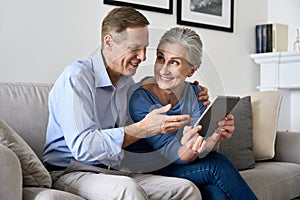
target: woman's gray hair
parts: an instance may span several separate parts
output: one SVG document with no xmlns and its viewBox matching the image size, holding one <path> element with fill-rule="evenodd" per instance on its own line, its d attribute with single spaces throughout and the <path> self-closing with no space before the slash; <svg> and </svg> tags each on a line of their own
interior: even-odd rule
<svg viewBox="0 0 300 200">
<path fill-rule="evenodd" d="M 188 58 L 186 58 L 188 62 L 194 66 L 198 66 L 196 67 L 199 68 L 202 62 L 202 53 L 203 45 L 200 36 L 193 30 L 188 28 L 180 27 L 174 27 L 164 33 L 160 40 L 158 46 L 158 50 L 162 44 L 167 42 L 172 43 L 176 43 L 180 44 L 185 47 L 188 51 Z"/>
</svg>

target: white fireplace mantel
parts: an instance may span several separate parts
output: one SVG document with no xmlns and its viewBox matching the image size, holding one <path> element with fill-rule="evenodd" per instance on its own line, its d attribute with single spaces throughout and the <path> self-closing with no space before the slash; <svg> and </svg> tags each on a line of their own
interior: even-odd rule
<svg viewBox="0 0 300 200">
<path fill-rule="evenodd" d="M 256 87 L 261 91 L 274 90 L 283 90 L 284 92 L 280 110 L 278 126 L 278 130 L 283 131 L 300 131 L 300 52 L 277 52 L 273 53 L 269 53 L 253 54 L 249 56 L 260 66 L 260 86 Z"/>
</svg>

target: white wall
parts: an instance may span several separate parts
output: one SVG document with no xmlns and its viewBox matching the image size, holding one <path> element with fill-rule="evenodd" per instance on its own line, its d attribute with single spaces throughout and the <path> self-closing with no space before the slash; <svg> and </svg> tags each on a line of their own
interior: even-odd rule
<svg viewBox="0 0 300 200">
<path fill-rule="evenodd" d="M 280 23 L 287 24 L 289 25 L 288 44 L 288 50 L 293 50 L 293 43 L 295 42 L 296 38 L 296 32 L 297 28 L 298 28 L 300 32 L 300 10 L 299 12 L 300 6 L 300 1 L 298 0 L 287 0 L 289 1 L 281 0 L 267 0 L 269 1 L 268 22 L 271 23 Z"/>
<path fill-rule="evenodd" d="M 0 81 L 37 82 L 54 82 L 57 77 L 66 65 L 81 57 L 88 55 L 99 43 L 99 30 L 101 20 L 113 6 L 103 4 L 101 0 L 0 0 L 0 56 L 1 60 L 0 75 Z M 230 33 L 193 27 L 202 37 L 205 50 L 205 61 L 195 79 L 199 79 L 207 85 L 213 95 L 222 91 L 228 94 L 241 94 L 255 91 L 259 81 L 259 67 L 250 59 L 249 55 L 255 52 L 255 37 L 254 30 L 255 24 L 268 22 L 268 17 L 275 21 L 284 17 L 284 22 L 300 28 L 298 20 L 300 13 L 295 9 L 300 7 L 300 0 L 269 0 L 270 16 L 268 14 L 268 0 L 236 0 L 234 15 L 234 33 Z M 156 34 L 176 25 L 176 1 L 174 1 L 174 15 L 145 11 L 141 10 L 151 22 L 151 40 L 155 41 L 160 35 Z M 154 46 L 150 44 L 148 62 L 141 66 L 136 77 L 137 79 L 147 73 L 152 73 L 152 56 Z M 276 15 L 282 10 L 289 13 L 289 15 Z"/>
</svg>

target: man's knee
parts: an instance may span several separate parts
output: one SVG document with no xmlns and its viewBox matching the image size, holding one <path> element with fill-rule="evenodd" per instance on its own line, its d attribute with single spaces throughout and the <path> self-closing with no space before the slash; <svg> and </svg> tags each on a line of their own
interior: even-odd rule
<svg viewBox="0 0 300 200">
<path fill-rule="evenodd" d="M 178 184 L 177 188 L 178 194 L 179 195 L 178 198 L 186 200 L 195 200 L 202 199 L 200 191 L 196 185 L 192 182 L 186 179 L 178 179 Z"/>
<path fill-rule="evenodd" d="M 146 193 L 140 185 L 133 179 L 129 177 L 124 176 L 120 176 L 116 187 L 116 193 L 119 194 L 120 199 L 130 199 L 143 200 L 147 200 L 148 198 L 147 194 Z"/>
<path fill-rule="evenodd" d="M 144 200 L 149 200 L 145 192 L 137 182 L 131 178 L 126 176 L 99 174 L 83 172 L 77 172 L 75 173 L 70 173 L 63 176 L 58 179 L 53 186 L 54 188 L 70 192 L 78 195 L 83 197 L 87 199 L 96 199 L 94 200 L 103 199 L 116 199 L 121 200 L 121 199 Z"/>
</svg>

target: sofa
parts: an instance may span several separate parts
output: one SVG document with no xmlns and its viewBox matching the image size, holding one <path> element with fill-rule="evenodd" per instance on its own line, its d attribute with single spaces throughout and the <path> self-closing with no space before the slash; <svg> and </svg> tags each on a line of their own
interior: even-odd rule
<svg viewBox="0 0 300 200">
<path fill-rule="evenodd" d="M 0 181 L 1 185 L 0 192 L 0 200 L 36 199 L 67 199 L 78 200 L 84 198 L 65 192 L 56 190 L 51 188 L 51 179 L 49 173 L 41 162 L 47 124 L 48 114 L 48 105 L 47 107 L 48 94 L 53 84 L 43 83 L 0 83 Z M 220 147 L 220 151 L 228 155 L 237 166 L 241 174 L 260 200 L 285 200 L 297 198 L 300 194 L 300 133 L 290 132 L 280 132 L 276 131 L 278 116 L 282 94 L 279 90 L 271 92 L 255 92 L 248 95 L 244 95 L 242 99 L 248 98 L 248 112 L 241 110 L 236 110 L 237 116 L 241 115 L 241 123 L 237 123 L 237 137 L 247 138 L 246 145 L 237 138 L 232 140 L 235 144 L 231 143 Z M 235 154 L 240 152 L 246 153 L 239 149 L 244 145 L 252 161 L 245 164 L 244 160 L 247 154 Z M 243 130 L 247 121 L 249 121 L 247 131 Z M 241 131 L 251 134 L 247 136 L 238 133 Z M 269 135 L 268 132 L 276 132 Z M 247 119 L 243 118 L 246 113 Z M 264 138 L 259 138 L 262 136 L 267 136 Z M 238 139 L 238 143 L 233 141 Z"/>
</svg>

